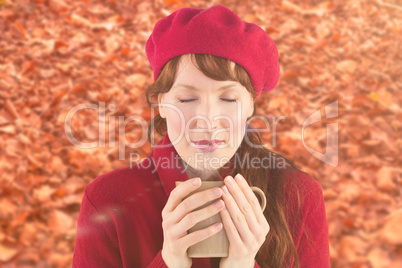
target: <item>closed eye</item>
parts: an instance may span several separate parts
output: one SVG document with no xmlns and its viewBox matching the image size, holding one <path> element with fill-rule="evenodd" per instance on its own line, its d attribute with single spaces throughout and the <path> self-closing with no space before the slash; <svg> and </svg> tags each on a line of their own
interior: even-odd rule
<svg viewBox="0 0 402 268">
<path fill-rule="evenodd" d="M 190 102 L 194 100 L 195 99 L 191 99 L 187 100 L 179 100 L 180 103 Z"/>
<path fill-rule="evenodd" d="M 238 100 L 234 99 L 221 99 L 227 102 L 235 102 Z"/>
<path fill-rule="evenodd" d="M 186 100 L 179 100 L 180 103 L 185 103 L 190 102 L 194 100 L 197 100 L 195 99 L 190 99 Z M 226 102 L 235 102 L 238 100 L 234 99 L 220 99 Z"/>
</svg>

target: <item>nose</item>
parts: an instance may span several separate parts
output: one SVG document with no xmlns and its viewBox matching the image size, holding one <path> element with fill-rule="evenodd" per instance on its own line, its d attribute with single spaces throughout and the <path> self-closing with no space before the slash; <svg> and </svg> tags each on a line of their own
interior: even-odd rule
<svg viewBox="0 0 402 268">
<path fill-rule="evenodd" d="M 219 110 L 218 107 L 214 107 L 214 105 L 212 105 L 211 101 L 207 100 L 206 101 L 201 103 L 196 109 L 196 115 L 199 116 L 195 120 L 196 122 L 195 127 L 198 129 L 202 129 L 206 131 L 213 131 L 217 129 L 218 128 L 219 120 L 215 119 L 217 111 Z"/>
</svg>

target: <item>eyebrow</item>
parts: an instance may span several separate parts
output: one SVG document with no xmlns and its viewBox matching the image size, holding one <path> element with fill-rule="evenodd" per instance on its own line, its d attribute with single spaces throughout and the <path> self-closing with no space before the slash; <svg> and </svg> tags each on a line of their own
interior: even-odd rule
<svg viewBox="0 0 402 268">
<path fill-rule="evenodd" d="M 199 91 L 201 90 L 196 87 L 192 86 L 193 85 L 182 84 L 178 83 L 180 84 L 176 84 L 173 88 L 179 87 L 183 87 L 191 90 Z M 226 85 L 219 88 L 218 91 L 221 91 L 225 89 L 236 87 L 236 84 L 228 84 L 230 85 Z"/>
</svg>

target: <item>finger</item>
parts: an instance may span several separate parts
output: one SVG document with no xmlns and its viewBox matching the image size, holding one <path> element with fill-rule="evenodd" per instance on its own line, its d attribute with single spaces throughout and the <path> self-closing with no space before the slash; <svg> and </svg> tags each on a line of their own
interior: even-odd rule
<svg viewBox="0 0 402 268">
<path fill-rule="evenodd" d="M 220 198 L 222 194 L 222 190 L 218 187 L 214 187 L 214 188 L 201 191 L 191 195 L 191 196 L 182 201 L 175 209 L 172 213 L 171 217 L 177 220 L 176 223 L 181 220 L 187 215 L 198 208 L 203 206 L 209 203 L 212 203 L 215 199 L 215 201 Z"/>
<path fill-rule="evenodd" d="M 179 239 L 178 242 L 182 247 L 187 249 L 189 247 L 214 235 L 222 230 L 222 224 L 218 223 L 215 223 L 201 230 L 198 230 L 187 235 L 182 238 Z"/>
<path fill-rule="evenodd" d="M 229 191 L 228 191 L 226 186 L 221 187 L 223 188 L 224 193 L 222 197 L 225 203 L 225 205 L 231 218 L 237 232 L 243 244 L 250 244 L 252 243 L 253 235 L 250 230 L 246 219 L 242 212 L 240 210 L 236 202 Z"/>
<path fill-rule="evenodd" d="M 191 180 L 188 180 L 182 183 L 181 183 L 172 190 L 169 197 L 164 209 L 167 212 L 172 212 L 182 201 L 186 196 L 196 189 L 201 186 L 201 179 L 198 177 Z"/>
<path fill-rule="evenodd" d="M 255 216 L 259 224 L 264 223 L 266 220 L 262 210 L 261 211 L 261 206 L 256 196 L 252 190 L 243 176 L 239 173 L 238 174 L 235 178 L 239 187 L 242 191 L 252 208 Z"/>
<path fill-rule="evenodd" d="M 211 217 L 216 214 L 221 210 L 222 210 L 224 206 L 224 202 L 223 201 L 219 199 L 219 200 L 199 210 L 189 213 L 176 224 L 173 225 L 172 228 L 171 232 L 172 236 L 176 238 L 180 238 L 187 234 L 187 230 L 191 229 L 193 227 L 198 223 Z"/>
<path fill-rule="evenodd" d="M 220 215 L 222 219 L 223 227 L 225 231 L 228 238 L 230 244 L 231 244 L 233 248 L 235 245 L 239 245 L 243 244 L 242 240 L 236 227 L 227 208 L 227 206 L 225 202 L 225 207 L 220 211 Z"/>
<path fill-rule="evenodd" d="M 242 191 L 232 177 L 228 176 L 225 180 L 225 184 L 229 191 L 229 194 L 224 195 L 227 199 L 229 203 L 226 203 L 230 214 L 237 229 L 245 244 L 251 242 L 253 235 L 251 230 L 258 230 L 259 226 L 251 206 L 248 201 L 245 197 Z"/>
</svg>

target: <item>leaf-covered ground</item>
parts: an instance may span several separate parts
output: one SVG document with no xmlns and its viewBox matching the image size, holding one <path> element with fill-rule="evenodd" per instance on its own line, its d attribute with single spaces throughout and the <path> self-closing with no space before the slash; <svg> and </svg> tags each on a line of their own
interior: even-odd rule
<svg viewBox="0 0 402 268">
<path fill-rule="evenodd" d="M 145 131 L 135 122 L 127 124 L 125 137 L 121 137 L 117 128 L 106 128 L 114 117 L 116 127 L 120 116 L 140 115 L 148 122 L 152 115 L 143 93 L 153 80 L 152 70 L 145 55 L 145 43 L 157 21 L 181 7 L 207 8 L 214 4 L 224 4 L 244 20 L 258 24 L 272 37 L 279 50 L 281 73 L 278 86 L 271 92 L 262 94 L 258 101 L 258 115 L 282 118 L 276 125 L 276 132 L 261 134 L 270 149 L 287 157 L 320 182 L 324 193 L 330 235 L 331 267 L 402 267 L 402 256 L 401 139 L 402 37 L 402 1 L 383 0 L 283 1 L 205 1 L 55 0 L 16 1 L 0 0 L 0 267 L 71 267 L 77 219 L 85 186 L 99 175 L 130 164 L 130 153 L 146 157 L 152 148 L 148 142 L 139 148 L 127 148 L 119 155 L 119 144 L 138 141 Z M 336 166 L 325 163 L 313 155 L 312 151 L 325 153 L 325 149 L 335 153 L 331 159 Z M 332 139 L 327 141 L 327 126 L 338 125 L 338 148 Z M 85 149 L 74 145 L 74 140 L 87 143 L 100 140 L 105 137 L 105 144 Z M 321 111 L 322 120 L 303 128 L 303 124 L 315 111 Z M 83 103 L 95 105 L 96 109 L 81 109 L 69 118 L 72 109 Z M 332 110 L 325 107 L 337 103 L 337 115 L 331 118 Z M 106 113 L 101 121 L 98 112 Z M 262 122 L 254 121 L 252 125 L 260 126 Z"/>
</svg>

